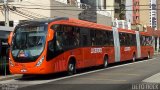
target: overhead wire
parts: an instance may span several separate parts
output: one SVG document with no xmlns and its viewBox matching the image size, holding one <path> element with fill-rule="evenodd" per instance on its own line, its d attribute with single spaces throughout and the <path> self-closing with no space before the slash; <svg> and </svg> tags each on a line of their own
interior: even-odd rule
<svg viewBox="0 0 160 90">
<path fill-rule="evenodd" d="M 30 10 L 22 9 L 21 7 L 21 10 L 28 13 L 32 15 L 34 15 L 45 18 L 49 18 L 48 17 L 34 12 L 28 11 Z"/>
<path fill-rule="evenodd" d="M 63 8 L 65 9 L 60 9 L 46 8 L 34 8 L 30 7 L 32 8 L 24 7 L 18 7 L 18 6 L 15 8 L 19 8 L 30 9 L 34 9 L 47 10 L 64 10 L 77 11 L 82 11 L 86 9 L 81 9 L 83 10 L 79 9 L 71 9 Z M 112 10 L 102 9 L 91 9 L 88 11 L 114 11 L 116 10 Z M 134 10 L 129 10 L 125 9 L 122 11 L 136 11 Z M 137 9 L 140 10 L 154 10 L 152 9 Z M 156 10 L 160 10 L 160 9 L 153 9 Z"/>
<path fill-rule="evenodd" d="M 47 10 L 57 10 L 55 11 L 70 15 L 75 16 L 76 16 L 76 15 L 63 12 L 62 11 L 62 10 L 77 11 L 82 11 L 87 10 L 88 12 L 91 11 L 116 11 L 114 10 L 110 10 L 102 9 L 104 10 L 100 9 L 96 10 L 98 9 L 89 9 L 91 10 L 83 9 L 71 9 L 63 8 L 65 9 L 60 9 L 56 8 L 58 9 L 50 8 L 41 8 L 44 7 L 74 7 L 72 6 L 54 6 L 50 5 L 52 6 L 44 5 L 37 4 L 27 1 L 25 2 L 27 2 L 33 5 L 29 5 L 15 4 L 8 4 L 9 6 L 12 5 L 17 5 L 15 7 L 19 9 L 23 9 L 25 12 L 25 9 L 32 9 Z M 38 18 L 40 17 L 32 16 L 34 14 L 30 15 L 29 15 L 24 12 L 17 10 L 16 11 L 17 13 L 25 15 L 32 18 Z M 38 8 L 36 7 L 32 7 L 28 8 L 30 7 L 24 7 L 26 6 L 40 6 Z M 136 5 L 139 6 L 152 6 L 150 5 Z M 142 11 L 143 10 L 152 10 L 150 9 L 138 9 Z M 127 9 L 123 10 L 124 11 L 135 11 L 133 10 L 125 10 Z M 127 7 L 131 7 L 134 5 L 130 5 L 128 6 L 124 6 Z M 108 7 L 116 7 L 114 6 L 105 6 Z M 44 16 L 42 15 L 38 14 L 40 15 L 38 16 Z M 88 14 L 87 16 L 92 16 Z M 98 7 L 100 6 L 96 6 L 94 7 Z M 156 10 L 160 10 L 160 9 L 156 9 Z M 36 14 L 38 13 L 33 13 Z M 44 17 L 46 17 L 45 15 Z M 28 13 L 28 10 L 27 11 Z"/>
<path fill-rule="evenodd" d="M 34 18 L 38 18 L 32 15 L 26 14 L 26 12 L 23 12 L 19 10 L 13 10 L 9 7 L 8 7 L 10 11 L 12 11 L 13 13 L 13 11 L 24 16 L 34 19 Z"/>
<path fill-rule="evenodd" d="M 29 20 L 33 18 L 31 18 L 25 15 L 21 14 L 18 13 L 14 11 L 9 11 L 19 16 L 29 19 Z"/>
<path fill-rule="evenodd" d="M 39 4 L 27 1 L 24 1 L 33 5 L 23 4 L 7 4 L 10 5 L 16 5 L 29 6 L 35 6 L 48 7 L 75 7 L 76 5 L 72 4 L 74 5 L 70 5 L 66 4 L 66 6 L 58 5 L 54 4 L 50 5 Z M 139 5 L 125 5 L 125 7 L 139 6 L 153 6 L 150 4 L 143 4 Z M 77 4 L 78 7 L 78 4 L 84 4 L 88 6 L 95 7 L 103 7 L 105 6 L 100 6 L 88 5 L 84 3 L 78 3 Z M 108 5 L 105 7 L 119 7 L 122 5 Z M 158 7 L 160 4 L 156 4 Z M 67 5 L 68 5 L 69 6 L 67 6 Z"/>
</svg>

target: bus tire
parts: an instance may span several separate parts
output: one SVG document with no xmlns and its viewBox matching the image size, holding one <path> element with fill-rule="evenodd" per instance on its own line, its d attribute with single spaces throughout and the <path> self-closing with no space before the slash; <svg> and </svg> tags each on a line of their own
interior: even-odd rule
<svg viewBox="0 0 160 90">
<path fill-rule="evenodd" d="M 136 60 L 136 56 L 134 52 L 132 59 L 133 62 L 137 61 Z"/>
<path fill-rule="evenodd" d="M 68 69 L 67 73 L 69 76 L 75 74 L 76 72 L 76 63 L 72 60 L 70 60 L 68 64 Z"/>
<path fill-rule="evenodd" d="M 103 62 L 103 68 L 107 68 L 108 66 L 108 58 L 109 57 L 105 56 Z"/>
</svg>

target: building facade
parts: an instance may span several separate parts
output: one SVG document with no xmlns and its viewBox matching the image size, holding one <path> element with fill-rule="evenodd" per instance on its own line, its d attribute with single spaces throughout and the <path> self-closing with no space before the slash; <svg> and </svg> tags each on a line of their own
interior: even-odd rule
<svg viewBox="0 0 160 90">
<path fill-rule="evenodd" d="M 160 0 L 157 0 L 157 30 L 160 30 Z"/>
<path fill-rule="evenodd" d="M 150 0 L 150 6 L 151 4 L 150 9 L 150 26 L 156 30 L 157 30 L 157 0 Z"/>
<path fill-rule="evenodd" d="M 132 25 L 136 25 L 140 24 L 140 4 L 139 6 L 140 0 L 126 0 L 126 19 L 127 21 L 132 23 Z M 145 0 L 143 0 L 143 1 L 144 1 Z"/>
<path fill-rule="evenodd" d="M 160 28 L 160 0 L 155 1 L 157 2 L 157 10 L 156 8 L 157 14 L 157 32 L 159 32 Z M 156 45 L 157 43 L 156 47 L 156 50 L 159 51 L 160 51 L 160 38 L 157 37 L 156 40 L 157 38 Z M 160 33 L 156 33 L 159 34 L 160 34 Z"/>
<path fill-rule="evenodd" d="M 111 26 L 112 22 L 112 15 L 113 15 L 111 11 L 107 11 L 107 9 L 111 9 L 106 6 L 110 3 L 107 3 L 107 0 L 95 0 L 91 2 L 91 0 L 9 0 L 8 4 L 9 14 L 9 19 L 11 23 L 12 21 L 13 26 L 20 22 L 31 19 L 44 18 L 53 17 L 51 18 L 58 17 L 67 17 L 80 19 L 90 21 L 95 22 L 100 24 L 109 25 Z M 0 17 L 0 24 L 2 25 L 5 19 L 4 14 L 3 2 L 1 2 L 0 5 L 1 10 Z M 96 5 L 103 6 L 101 9 L 97 9 L 100 7 L 96 7 Z M 114 4 L 113 1 L 112 4 Z M 105 3 L 107 4 L 104 4 Z"/>
<path fill-rule="evenodd" d="M 140 24 L 144 25 L 142 26 L 145 27 L 150 26 L 150 0 L 139 0 L 140 10 Z"/>
<path fill-rule="evenodd" d="M 140 12 L 139 3 L 140 0 L 133 0 L 133 17 L 132 15 L 133 19 L 132 25 L 133 23 L 135 25 L 140 23 L 140 17 L 139 10 Z"/>
</svg>

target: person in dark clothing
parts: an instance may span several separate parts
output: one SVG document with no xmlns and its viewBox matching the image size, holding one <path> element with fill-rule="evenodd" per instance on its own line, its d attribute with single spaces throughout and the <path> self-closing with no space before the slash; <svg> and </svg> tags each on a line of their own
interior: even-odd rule
<svg viewBox="0 0 160 90">
<path fill-rule="evenodd" d="M 2 49 L 2 43 L 0 39 L 0 58 L 2 55 L 1 56 Z"/>
</svg>

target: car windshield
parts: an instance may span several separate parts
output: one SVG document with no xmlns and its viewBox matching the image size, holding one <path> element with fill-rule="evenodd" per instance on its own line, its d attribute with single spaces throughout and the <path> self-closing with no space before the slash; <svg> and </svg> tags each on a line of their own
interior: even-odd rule
<svg viewBox="0 0 160 90">
<path fill-rule="evenodd" d="M 17 27 L 14 34 L 12 42 L 12 53 L 13 57 L 24 58 L 31 58 L 39 56 L 42 52 L 43 51 L 46 39 L 46 31 L 44 26 L 20 26 L 22 27 Z"/>
</svg>

